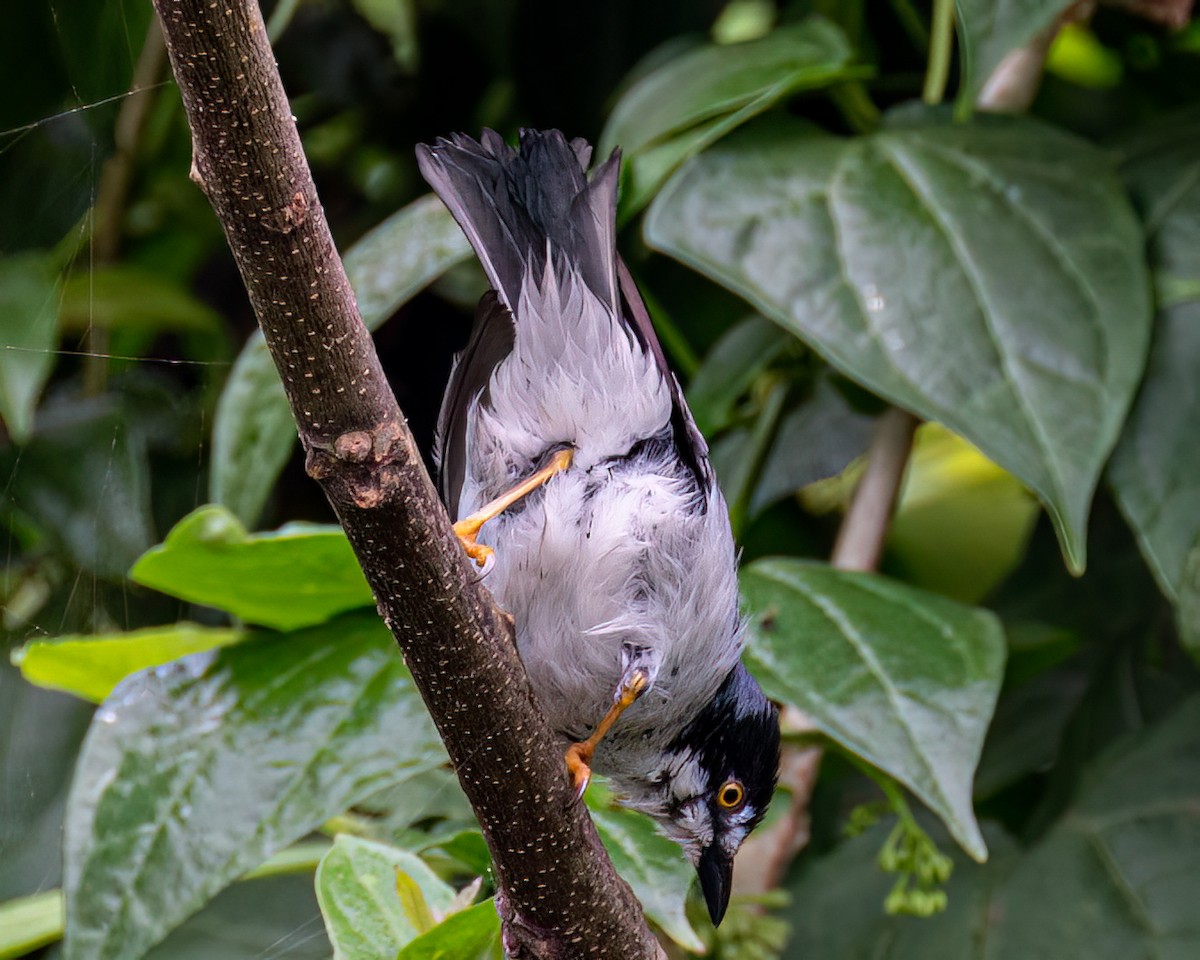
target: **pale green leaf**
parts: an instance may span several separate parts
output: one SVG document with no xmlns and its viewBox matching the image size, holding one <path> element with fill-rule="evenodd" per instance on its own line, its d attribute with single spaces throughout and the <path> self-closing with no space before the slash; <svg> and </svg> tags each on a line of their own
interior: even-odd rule
<svg viewBox="0 0 1200 960">
<path fill-rule="evenodd" d="M 409 943 L 397 956 L 397 960 L 486 960 L 500 960 L 500 924 L 494 903 L 490 899 L 449 916 L 430 931 Z"/>
<path fill-rule="evenodd" d="M 243 630 L 205 627 L 187 622 L 126 632 L 82 636 L 70 635 L 47 640 L 32 640 L 12 653 L 12 660 L 27 681 L 41 687 L 63 691 L 97 703 L 105 699 L 121 680 L 139 671 L 160 666 L 184 656 L 210 650 L 240 642 L 246 635 Z"/>
<path fill-rule="evenodd" d="M 344 611 L 373 604 L 371 592 L 341 528 L 306 524 L 290 524 L 273 533 L 248 534 L 232 513 L 222 507 L 209 505 L 195 510 L 174 527 L 163 544 L 151 549 L 135 563 L 129 575 L 137 582 L 188 601 L 224 610 L 250 623 L 285 630 L 316 624 Z"/>
<path fill-rule="evenodd" d="M 456 893 L 417 856 L 394 847 L 341 834 L 318 866 L 316 881 L 317 895 L 337 960 L 371 960 L 395 956 L 402 947 L 435 925 L 436 919 L 449 912 Z"/>
</svg>

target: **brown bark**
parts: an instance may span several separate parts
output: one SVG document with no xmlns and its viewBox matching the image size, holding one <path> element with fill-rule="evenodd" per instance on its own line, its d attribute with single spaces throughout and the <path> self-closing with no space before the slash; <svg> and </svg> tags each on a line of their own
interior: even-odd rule
<svg viewBox="0 0 1200 960">
<path fill-rule="evenodd" d="M 495 604 L 464 557 L 384 376 L 330 235 L 277 70 L 257 3 L 252 0 L 154 0 L 193 135 L 193 178 L 204 189 L 222 224 L 291 404 L 311 475 L 320 482 L 362 564 L 383 618 L 396 637 L 479 819 L 495 863 L 499 905 L 510 955 L 535 958 L 596 957 L 643 958 L 661 953 L 628 886 L 616 876 L 582 805 L 572 803 L 560 749 L 538 708 L 514 645 L 510 622 Z"/>
</svg>

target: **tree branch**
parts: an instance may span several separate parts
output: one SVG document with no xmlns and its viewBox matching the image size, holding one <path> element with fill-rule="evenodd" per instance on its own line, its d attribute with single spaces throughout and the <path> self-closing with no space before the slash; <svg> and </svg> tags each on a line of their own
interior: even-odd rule
<svg viewBox="0 0 1200 960">
<path fill-rule="evenodd" d="M 510 622 L 479 583 L 463 554 L 384 376 L 331 237 L 277 70 L 256 0 L 154 0 L 193 135 L 193 176 L 211 201 L 224 230 L 292 406 L 310 474 L 320 482 L 363 567 L 382 616 L 400 645 L 414 680 L 435 721 L 492 852 L 506 948 L 511 956 L 647 958 L 662 954 L 632 893 L 613 871 L 583 806 L 572 802 L 559 746 L 538 707 L 515 648 Z"/>
</svg>

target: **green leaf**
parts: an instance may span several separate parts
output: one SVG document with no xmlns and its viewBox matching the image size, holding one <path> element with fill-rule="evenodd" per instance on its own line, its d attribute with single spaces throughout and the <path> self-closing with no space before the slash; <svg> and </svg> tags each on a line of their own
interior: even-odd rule
<svg viewBox="0 0 1200 960">
<path fill-rule="evenodd" d="M 139 956 L 226 885 L 339 812 L 388 785 L 443 764 L 445 754 L 389 634 L 374 614 L 364 612 L 291 634 L 270 635 L 127 679 L 97 712 L 79 761 L 66 822 L 67 960 Z"/>
<path fill-rule="evenodd" d="M 789 338 L 778 326 L 759 316 L 750 316 L 725 332 L 712 347 L 688 385 L 687 400 L 698 427 L 707 436 L 727 427 L 733 419 L 735 404 L 756 379 L 789 344 Z"/>
<path fill-rule="evenodd" d="M 1133 957 L 1192 957 L 1200 953 L 1200 929 L 1196 922 L 1196 892 L 1200 887 L 1200 784 L 1200 696 L 1193 696 L 1161 723 L 1115 747 L 1090 769 L 1074 807 L 1019 864 L 1008 878 L 990 912 L 1003 920 L 990 939 L 988 956 L 1001 960 L 1025 960 L 1030 957 L 1086 956 L 1103 960 Z"/>
<path fill-rule="evenodd" d="M 1186 555 L 1200 534 L 1200 390 L 1196 383 L 1200 365 L 1200 302 L 1189 301 L 1162 308 L 1157 319 L 1145 380 L 1107 474 L 1116 499 L 1137 536 L 1142 551 L 1163 592 L 1171 599 L 1178 597 Z M 1193 112 L 1145 131 L 1129 148 L 1123 172 L 1146 223 L 1152 269 L 1182 278 L 1200 279 L 1195 253 L 1200 247 L 1200 163 L 1195 146 L 1200 133 L 1200 113 Z"/>
<path fill-rule="evenodd" d="M 234 644 L 245 638 L 245 631 L 226 628 L 209 628 L 187 622 L 132 631 L 83 636 L 70 635 L 47 640 L 31 641 L 12 653 L 11 658 L 26 680 L 40 687 L 63 691 L 96 703 L 103 701 L 120 681 L 134 673 L 171 662 L 184 656 Z"/>
<path fill-rule="evenodd" d="M 814 482 L 836 476 L 867 449 L 875 427 L 875 418 L 856 412 L 826 376 L 817 380 L 811 396 L 783 416 L 769 451 L 751 501 L 751 512 L 757 513 L 779 500 Z"/>
<path fill-rule="evenodd" d="M 956 0 L 962 67 L 959 101 L 966 110 L 975 102 L 986 81 L 1008 53 L 1029 43 L 1037 34 L 1050 27 L 1056 19 L 1070 4 L 1070 0 Z"/>
<path fill-rule="evenodd" d="M 399 66 L 407 72 L 415 72 L 419 64 L 419 45 L 417 31 L 417 12 L 415 0 L 353 0 L 353 6 L 374 28 L 389 38 L 392 46 L 393 56 Z"/>
<path fill-rule="evenodd" d="M 1200 663 L 1200 540 L 1189 553 L 1185 565 L 1183 580 L 1180 592 L 1177 613 L 1178 626 L 1181 642 L 1196 660 Z"/>
<path fill-rule="evenodd" d="M 409 943 L 397 956 L 397 960 L 475 960 L 479 958 L 499 958 L 500 923 L 493 900 L 489 899 L 451 915 L 431 930 Z"/>
<path fill-rule="evenodd" d="M 1144 365 L 1150 316 L 1140 228 L 1102 152 L 1081 141 L 1026 118 L 979 117 L 969 124 L 946 125 L 944 111 L 910 110 L 889 129 L 856 140 L 830 137 L 783 118 L 756 126 L 691 160 L 657 196 L 645 224 L 648 242 L 741 294 L 769 317 L 798 335 L 846 375 L 901 407 L 948 426 L 1035 490 L 1052 516 L 1070 568 L 1084 567 L 1086 521 L 1097 477 L 1114 444 Z"/>
<path fill-rule="evenodd" d="M 83 331 L 95 326 L 149 332 L 169 331 L 186 332 L 215 332 L 221 329 L 221 315 L 178 284 L 144 269 L 127 266 L 108 266 L 74 273 L 63 285 L 60 324 L 64 329 Z"/>
<path fill-rule="evenodd" d="M 21 444 L 29 438 L 38 397 L 55 361 L 54 349 L 57 343 L 57 322 L 61 292 L 55 259 L 50 253 L 29 252 L 0 258 L 0 354 L 0 415 L 14 440 Z"/>
<path fill-rule="evenodd" d="M 152 422 L 157 412 L 134 402 L 125 402 L 130 392 L 127 386 L 125 398 L 110 394 L 86 399 L 69 393 L 49 396 L 39 411 L 37 431 L 22 449 L 0 449 L 0 470 L 6 478 L 5 496 L 0 501 L 0 513 L 41 529 L 52 545 L 78 567 L 100 577 L 122 579 L 134 559 L 157 539 L 151 514 L 149 443 L 157 426 Z M 179 423 L 169 414 L 165 421 Z"/>
<path fill-rule="evenodd" d="M 209 505 L 193 511 L 173 528 L 162 545 L 152 548 L 135 563 L 129 574 L 134 581 L 188 601 L 224 610 L 250 623 L 283 630 L 318 624 L 341 612 L 373 604 L 371 592 L 341 528 L 298 523 L 289 524 L 272 533 L 249 534 L 225 507 Z"/>
<path fill-rule="evenodd" d="M 57 941 L 62 936 L 63 920 L 63 900 L 60 890 L 52 890 L 5 902 L 0 904 L 0 960 L 9 960 L 27 955 L 41 947 Z"/>
<path fill-rule="evenodd" d="M 702 952 L 705 947 L 688 920 L 685 910 L 686 899 L 695 875 L 678 845 L 661 834 L 650 819 L 640 813 L 606 805 L 599 790 L 594 798 L 589 791 L 588 804 L 599 835 L 617 871 L 630 886 L 640 902 L 646 915 L 677 943 L 688 949 Z"/>
<path fill-rule="evenodd" d="M 451 907 L 456 892 L 415 855 L 386 845 L 340 834 L 318 868 L 316 878 L 317 895 L 337 960 L 376 960 L 383 957 L 394 957 L 399 949 L 435 925 L 435 916 L 443 916 Z"/>
<path fill-rule="evenodd" d="M 641 76 L 617 101 L 601 139 L 598 156 L 606 156 L 616 147 L 622 148 L 625 159 L 622 216 L 630 216 L 642 207 L 679 164 L 788 95 L 803 90 L 820 88 L 863 72 L 850 67 L 852 52 L 840 30 L 825 20 L 815 18 L 781 27 L 761 39 L 739 44 L 703 44 L 682 53 Z"/>
<path fill-rule="evenodd" d="M 276 372 L 260 332 L 254 332 L 240 354 L 218 402 L 214 423 L 210 482 L 212 498 L 232 510 L 245 524 L 252 525 L 258 518 L 282 467 L 288 460 L 296 437 L 293 419 Z M 360 239 L 345 256 L 345 265 L 364 323 L 373 331 L 410 298 L 438 276 L 470 255 L 468 242 L 441 202 L 431 195 L 414 201 Z"/>
<path fill-rule="evenodd" d="M 740 585 L 752 616 L 746 661 L 769 695 L 801 708 L 828 737 L 905 785 L 944 821 L 953 836 L 970 855 L 981 861 L 988 855 L 971 806 L 971 782 L 1002 678 L 1005 654 L 1004 635 L 995 616 L 873 574 L 841 571 L 797 560 L 775 559 L 756 562 L 744 570 Z"/>
<path fill-rule="evenodd" d="M 838 846 L 832 853 L 811 861 L 793 874 L 785 886 L 791 895 L 790 905 L 780 913 L 791 922 L 792 936 L 785 958 L 872 958 L 876 960 L 993 960 L 983 946 L 996 923 L 1007 919 L 988 913 L 994 893 L 1018 852 L 1017 843 L 995 824 L 984 824 L 984 834 L 993 855 L 986 865 L 975 864 L 958 852 L 946 886 L 947 904 L 944 912 L 925 918 L 886 915 L 882 907 L 894 879 L 881 870 L 877 859 L 890 827 L 886 822 Z M 1048 953 L 1033 953 L 1026 960 L 1055 956 Z M 1087 956 L 1076 950 L 1062 956 Z"/>
</svg>

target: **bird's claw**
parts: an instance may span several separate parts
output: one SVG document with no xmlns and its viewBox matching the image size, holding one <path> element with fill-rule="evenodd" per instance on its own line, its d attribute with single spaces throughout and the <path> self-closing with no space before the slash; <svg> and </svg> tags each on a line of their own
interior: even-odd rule
<svg viewBox="0 0 1200 960">
<path fill-rule="evenodd" d="M 495 562 L 495 552 L 493 548 L 477 541 L 479 526 L 463 522 L 455 525 L 455 532 L 465 553 L 481 571 L 480 578 L 486 576 L 491 570 Z"/>
<path fill-rule="evenodd" d="M 571 743 L 565 753 L 565 758 L 568 774 L 573 790 L 573 803 L 578 803 L 582 798 L 590 782 L 591 772 L 590 762 L 595 748 L 587 741 Z"/>
</svg>

